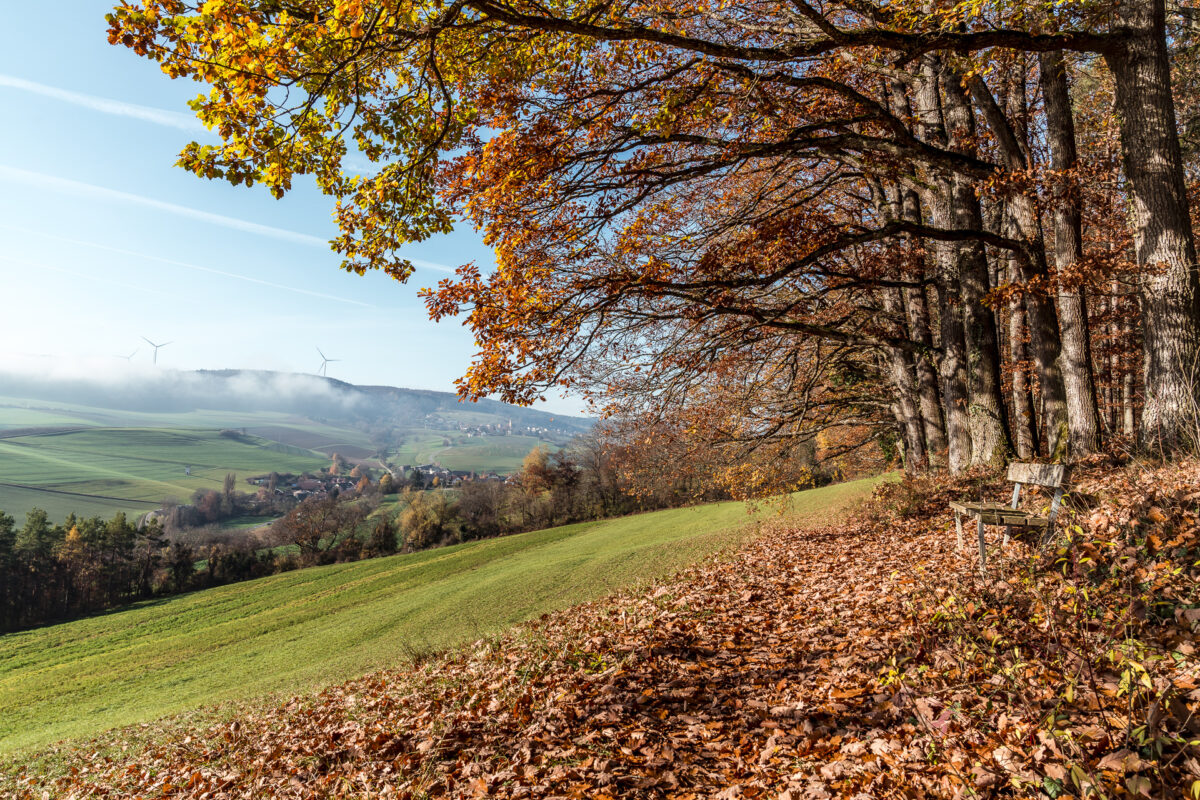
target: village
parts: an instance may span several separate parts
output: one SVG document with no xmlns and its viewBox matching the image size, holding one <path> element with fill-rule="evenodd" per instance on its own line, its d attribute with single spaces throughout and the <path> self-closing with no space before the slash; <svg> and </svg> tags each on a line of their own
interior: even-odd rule
<svg viewBox="0 0 1200 800">
<path fill-rule="evenodd" d="M 336 472 L 305 473 L 299 475 L 274 473 L 246 478 L 246 483 L 279 497 L 292 497 L 299 502 L 312 497 L 322 498 L 327 496 L 356 491 L 361 480 L 365 477 L 370 480 L 374 472 L 385 472 L 384 468 L 372 470 L 358 464 L 347 474 Z M 391 475 L 391 485 L 395 488 L 429 489 L 458 487 L 467 481 L 481 480 L 488 481 L 504 481 L 508 477 L 494 471 L 480 472 L 465 470 L 450 470 L 438 464 L 430 463 L 417 465 L 386 466 L 386 473 Z"/>
</svg>

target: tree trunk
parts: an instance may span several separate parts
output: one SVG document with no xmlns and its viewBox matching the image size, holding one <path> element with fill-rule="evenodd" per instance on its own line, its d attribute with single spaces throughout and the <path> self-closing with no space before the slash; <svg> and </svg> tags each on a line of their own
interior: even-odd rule
<svg viewBox="0 0 1200 800">
<path fill-rule="evenodd" d="M 1000 362 L 995 321 L 990 309 L 982 301 L 990 290 L 988 265 L 983 246 L 977 242 L 957 242 L 952 244 L 959 260 L 959 279 L 967 360 L 967 375 L 970 404 L 968 413 L 972 444 L 972 465 L 986 464 L 1002 467 L 1010 451 L 1010 439 L 1001 389 Z M 982 211 L 973 184 L 967 179 L 958 175 L 950 182 L 949 215 L 945 222 L 935 221 L 935 226 L 983 231 Z M 975 132 L 973 113 L 955 86 L 947 86 L 944 110 L 951 148 L 969 153 Z"/>
<path fill-rule="evenodd" d="M 1061 51 L 1041 53 L 1039 60 L 1051 165 L 1062 181 L 1054 188 L 1054 255 L 1058 278 L 1057 304 L 1062 346 L 1061 368 L 1066 398 L 1070 455 L 1076 458 L 1095 452 L 1099 445 L 1098 411 L 1091 365 L 1086 304 L 1082 287 L 1070 288 L 1077 277 L 1072 275 L 1083 256 L 1080 196 L 1075 186 L 1077 161 L 1074 126 L 1065 63 Z"/>
<path fill-rule="evenodd" d="M 1120 401 L 1120 391 L 1118 381 L 1121 374 L 1121 363 L 1118 358 L 1119 327 L 1116 320 L 1122 311 L 1118 284 L 1114 279 L 1110 285 L 1110 294 L 1108 301 L 1107 323 L 1105 327 L 1106 348 L 1100 362 L 1106 375 L 1105 390 L 1105 414 L 1109 430 L 1115 435 L 1119 432 L 1119 423 L 1117 412 Z"/>
<path fill-rule="evenodd" d="M 1067 411 L 1064 385 L 1058 361 L 1061 350 L 1056 310 L 1046 296 L 1048 272 L 1045 260 L 1045 247 L 1040 218 L 1032 198 L 1017 186 L 1005 196 L 1005 232 L 1008 237 L 1025 243 L 1025 247 L 1017 254 L 1022 281 L 1026 290 L 1027 319 L 1034 363 L 1037 369 L 1042 398 L 1042 418 L 1046 431 L 1045 438 L 1050 454 L 1056 455 L 1067 446 Z M 991 129 L 1007 169 L 1014 173 L 1021 173 L 1029 167 L 1028 145 L 1019 139 L 1006 114 L 999 106 L 983 78 L 977 75 L 966 81 L 971 93 Z M 1013 98 L 1013 104 L 1025 105 L 1020 93 Z"/>
<path fill-rule="evenodd" d="M 1119 359 L 1120 393 L 1122 424 L 1122 431 L 1125 436 L 1132 438 L 1135 434 L 1135 370 L 1128 354 L 1134 351 L 1133 327 L 1130 322 L 1129 314 L 1122 314 L 1116 327 L 1120 348 L 1118 352 L 1122 354 Z"/>
<path fill-rule="evenodd" d="M 890 378 L 896 390 L 896 401 L 894 406 L 905 444 L 904 465 L 906 474 L 914 474 L 924 471 L 928 465 L 918 399 L 915 385 L 913 361 L 908 351 L 898 347 L 889 347 L 886 354 Z M 893 287 L 884 287 L 880 292 L 884 311 L 889 320 L 888 325 L 889 332 L 897 336 L 902 334 L 905 316 L 900 289 Z"/>
<path fill-rule="evenodd" d="M 1013 412 L 1013 425 L 1016 451 L 1019 458 L 1028 459 L 1037 454 L 1036 421 L 1026 373 L 1025 322 L 1024 300 L 1018 295 L 1009 300 L 1009 350 L 1012 367 L 1012 382 L 1011 389 Z M 1017 267 L 1010 257 L 1010 275 L 1016 277 Z"/>
<path fill-rule="evenodd" d="M 939 311 L 942 351 L 938 366 L 940 385 L 944 406 L 947 432 L 948 468 L 953 475 L 963 472 L 970 466 L 972 444 L 967 407 L 968 401 L 966 377 L 967 358 L 964 336 L 962 304 L 959 298 L 956 256 L 952 248 L 941 246 L 936 249 L 951 251 L 939 255 L 939 280 L 944 301 Z"/>
<path fill-rule="evenodd" d="M 1130 0 L 1117 6 L 1121 29 L 1118 49 L 1105 55 L 1115 80 L 1115 104 L 1119 118 L 1123 159 L 1131 196 L 1135 249 L 1141 277 L 1139 302 L 1143 319 L 1143 369 L 1145 396 L 1138 442 L 1143 449 L 1166 454 L 1195 448 L 1200 385 L 1196 372 L 1200 342 L 1200 286 L 1171 87 L 1163 0 Z"/>
<path fill-rule="evenodd" d="M 1123 431 L 1126 436 L 1133 437 L 1135 430 L 1134 389 L 1134 373 L 1128 369 L 1122 377 L 1122 419 Z"/>
<path fill-rule="evenodd" d="M 922 422 L 925 438 L 927 455 L 932 467 L 945 467 L 946 463 L 947 438 L 939 393 L 937 372 L 935 364 L 931 325 L 924 290 L 909 288 L 905 294 L 910 339 L 924 345 L 927 355 L 918 356 L 915 361 L 915 370 Z"/>
<path fill-rule="evenodd" d="M 925 436 L 925 450 L 930 466 L 945 467 L 947 443 L 946 431 L 940 404 L 931 325 L 924 288 L 907 287 L 904 296 L 907 315 L 909 339 L 923 346 L 924 354 L 916 357 L 914 366 L 923 428 Z M 921 222 L 922 213 L 918 194 L 909 190 L 902 190 L 901 210 L 905 218 L 916 223 Z M 920 277 L 926 277 L 923 269 Z"/>
<path fill-rule="evenodd" d="M 899 287 L 882 287 L 879 291 L 880 302 L 886 317 L 885 326 L 889 336 L 899 339 L 907 338 L 925 346 L 925 353 L 914 356 L 910 351 L 897 347 L 888 348 L 887 357 L 889 374 L 897 393 L 894 409 L 905 440 L 905 471 L 910 474 L 924 471 L 931 465 L 930 443 L 939 450 L 944 447 L 944 432 L 939 442 L 935 429 L 933 437 L 927 437 L 929 409 L 923 407 L 923 398 L 918 388 L 920 372 L 930 372 L 928 359 L 934 352 L 926 319 L 924 327 L 913 325 L 914 331 L 909 330 L 912 320 L 925 314 L 923 288 L 905 287 L 904 292 L 921 297 L 920 314 L 911 314 L 905 309 L 904 295 Z M 920 202 L 914 193 L 897 184 L 890 187 L 872 181 L 877 213 L 884 219 L 920 219 Z M 908 278 L 911 266 L 902 255 L 896 261 L 896 277 Z M 940 410 L 937 406 L 936 383 L 934 378 L 932 411 L 940 427 Z M 923 278 L 924 269 L 918 266 Z"/>
<path fill-rule="evenodd" d="M 923 351 L 914 357 L 914 366 L 925 445 L 925 453 L 930 467 L 943 469 L 946 465 L 947 438 L 938 386 L 935 351 L 925 287 L 905 287 L 903 296 L 907 317 L 908 339 L 922 346 Z M 897 212 L 906 220 L 920 224 L 924 218 L 918 193 L 897 183 Z M 898 117 L 904 119 L 912 117 L 913 109 L 902 82 L 893 80 L 887 84 L 892 112 Z M 928 260 L 916 270 L 924 281 L 928 276 Z M 925 135 L 927 131 L 921 130 L 919 135 Z"/>
<path fill-rule="evenodd" d="M 986 257 L 981 245 L 971 244 L 959 247 L 960 264 L 960 280 L 970 399 L 969 420 L 972 442 L 972 464 L 987 464 L 997 467 L 1003 467 L 1011 448 L 1009 432 L 1001 388 L 1000 361 L 994 315 L 982 301 L 990 290 Z M 956 192 L 959 208 L 959 217 L 965 226 L 982 225 L 977 200 L 971 187 L 962 181 Z"/>
<path fill-rule="evenodd" d="M 932 242 L 931 248 L 941 301 L 938 309 L 940 352 L 937 365 L 945 419 L 948 469 L 953 475 L 968 469 L 971 459 L 971 440 L 967 409 L 966 355 L 956 247 L 950 242 Z M 916 114 L 919 134 L 924 141 L 945 146 L 946 140 L 938 82 L 940 64 L 935 56 L 925 56 L 915 83 Z M 943 183 L 939 186 L 930 186 L 922 198 L 923 204 L 929 210 L 933 224 L 948 227 L 954 223 L 949 203 L 949 189 Z"/>
</svg>

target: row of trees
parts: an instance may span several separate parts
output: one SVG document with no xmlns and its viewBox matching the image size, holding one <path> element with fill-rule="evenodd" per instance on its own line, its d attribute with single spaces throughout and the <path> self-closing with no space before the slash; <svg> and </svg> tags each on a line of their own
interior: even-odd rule
<svg viewBox="0 0 1200 800">
<path fill-rule="evenodd" d="M 40 508 L 29 511 L 23 526 L 0 512 L 0 632 L 65 620 L 141 600 L 261 577 L 297 568 L 373 557 L 689 503 L 726 498 L 738 493 L 712 478 L 718 462 L 710 459 L 707 473 L 699 467 L 703 459 L 691 459 L 687 469 L 670 468 L 690 449 L 690 444 L 609 427 L 600 435 L 579 440 L 574 448 L 553 453 L 539 447 L 528 454 L 521 470 L 507 481 L 471 480 L 455 490 L 416 491 L 405 489 L 395 512 L 374 514 L 384 496 L 388 474 L 376 485 L 363 476 L 358 491 L 314 496 L 294 505 L 265 530 L 213 532 L 164 528 L 156 515 L 138 526 L 121 513 L 108 520 L 70 516 L 56 526 Z M 235 508 L 233 481 L 225 481 L 226 496 Z M 804 468 L 809 483 L 827 480 Z"/>
<path fill-rule="evenodd" d="M 294 507 L 263 536 L 246 532 L 202 545 L 185 531 L 165 532 L 157 518 L 139 526 L 119 512 L 112 519 L 69 517 L 55 526 L 41 508 L 28 511 L 24 525 L 19 527 L 11 516 L 0 513 L 0 632 L 74 618 L 157 596 L 168 595 L 270 575 L 299 567 L 394 553 L 398 548 L 396 533 L 388 519 L 365 533 L 359 529 L 374 505 L 368 498 L 312 498 Z"/>
<path fill-rule="evenodd" d="M 491 537 L 631 513 L 635 511 L 684 503 L 695 499 L 677 486 L 664 485 L 651 497 L 636 497 L 620 474 L 618 465 L 593 438 L 574 450 L 553 452 L 537 447 L 525 457 L 521 470 L 505 481 L 487 480 L 466 481 L 457 491 L 407 492 L 398 524 L 406 548 L 421 549 L 441 543 Z"/>
<path fill-rule="evenodd" d="M 397 250 L 466 218 L 481 228 L 498 256 L 494 272 L 467 265 L 426 295 L 433 318 L 464 313 L 482 350 L 459 386 L 463 395 L 529 402 L 556 384 L 583 392 L 606 411 L 725 448 L 730 464 L 816 442 L 849 452 L 896 430 L 909 468 L 944 467 L 956 472 L 1016 455 L 1082 456 L 1131 433 L 1143 449 L 1167 454 L 1198 445 L 1200 290 L 1190 208 L 1198 162 L 1190 122 L 1198 104 L 1195 3 L 1148 0 L 1108 3 L 772 2 L 533 3 L 486 0 L 416 4 L 313 2 L 300 14 L 269 0 L 233 0 L 216 16 L 184 0 L 125 2 L 110 17 L 110 38 L 160 62 L 167 74 L 193 76 L 215 87 L 193 107 L 223 142 L 185 147 L 180 163 L 203 177 L 264 184 L 278 197 L 305 173 L 338 201 L 339 249 L 349 270 L 380 268 L 402 280 L 412 272 Z M 350 144 L 380 166 L 372 175 L 347 174 L 341 165 Z"/>
<path fill-rule="evenodd" d="M 521 470 L 504 481 L 486 480 L 465 481 L 457 490 L 406 491 L 394 525 L 404 549 L 415 550 L 441 544 L 498 536 L 697 503 L 760 495 L 763 465 L 750 458 L 736 470 L 727 469 L 721 454 L 713 448 L 698 448 L 693 440 L 673 436 L 674 430 L 650 430 L 640 425 L 608 423 L 589 436 L 577 438 L 571 448 L 554 452 L 536 447 L 525 457 Z M 799 459 L 772 462 L 770 485 L 805 489 L 876 467 L 885 454 L 874 451 L 868 465 L 827 454 L 825 466 L 817 465 L 822 453 L 803 449 Z M 834 470 L 827 463 L 837 461 Z"/>
<path fill-rule="evenodd" d="M 164 558 L 165 541 L 160 526 L 152 525 L 139 529 L 120 512 L 108 521 L 98 518 L 81 519 L 71 515 L 60 525 L 51 525 L 46 512 L 36 508 L 28 512 L 24 526 L 17 527 L 13 517 L 0 513 L 0 630 L 9 630 L 50 620 L 66 618 L 151 596 L 160 585 L 173 581 L 171 553 Z M 189 562 L 186 573 L 193 571 Z"/>
</svg>

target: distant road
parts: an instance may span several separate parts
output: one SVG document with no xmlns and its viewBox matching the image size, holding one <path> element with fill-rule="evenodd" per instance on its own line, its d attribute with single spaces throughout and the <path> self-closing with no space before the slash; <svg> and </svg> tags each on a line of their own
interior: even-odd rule
<svg viewBox="0 0 1200 800">
<path fill-rule="evenodd" d="M 58 427 L 28 427 L 22 428 L 0 429 L 0 439 L 24 437 L 29 436 L 51 435 L 81 431 L 91 430 L 93 426 L 60 426 Z"/>
<path fill-rule="evenodd" d="M 23 489 L 25 490 L 93 499 L 113 500 L 125 503 L 153 506 L 160 505 L 152 501 L 146 501 L 114 496 L 81 493 L 35 486 L 0 481 L 0 486 Z"/>
</svg>

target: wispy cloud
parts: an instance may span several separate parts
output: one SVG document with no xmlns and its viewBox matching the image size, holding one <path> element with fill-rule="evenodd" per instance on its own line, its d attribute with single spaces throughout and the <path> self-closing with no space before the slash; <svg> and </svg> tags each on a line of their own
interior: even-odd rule
<svg viewBox="0 0 1200 800">
<path fill-rule="evenodd" d="M 247 221 L 159 200 L 141 195 L 121 191 L 82 182 L 0 164 L 0 179 L 35 186 L 70 195 L 133 204 L 233 229 L 307 245 L 328 247 L 327 241 L 317 236 Z"/>
<path fill-rule="evenodd" d="M 90 248 L 183 268 L 190 270 L 213 274 L 289 292 L 367 308 L 378 308 L 372 304 L 340 296 L 277 283 L 241 274 L 190 263 L 133 250 L 73 238 L 0 223 L 0 228 L 11 230 L 56 241 Z"/>
<path fill-rule="evenodd" d="M 38 172 L 0 164 L 0 179 L 25 184 L 80 197 L 88 197 L 109 201 L 123 202 L 150 208 L 224 227 L 301 244 L 328 248 L 328 241 L 320 237 L 213 213 L 152 198 Z M 420 259 L 409 259 L 416 267 L 453 274 L 456 270 L 449 265 Z"/>
<path fill-rule="evenodd" d="M 455 268 L 444 264 L 417 259 L 408 259 L 416 268 L 423 268 L 455 275 L 456 271 Z"/>
<path fill-rule="evenodd" d="M 24 91 L 103 113 L 130 118 L 187 131 L 205 131 L 204 126 L 194 117 L 189 114 L 182 113 L 75 92 L 0 73 L 0 86 Z"/>
<path fill-rule="evenodd" d="M 6 254 L 0 253 L 0 261 L 3 261 L 40 270 L 48 270 L 95 282 L 104 285 L 117 287 L 134 291 L 139 291 L 171 298 L 171 294 L 151 287 L 122 282 L 108 277 L 103 273 L 87 273 L 61 267 L 44 261 L 19 258 Z"/>
</svg>

